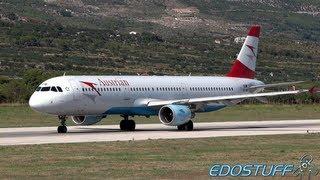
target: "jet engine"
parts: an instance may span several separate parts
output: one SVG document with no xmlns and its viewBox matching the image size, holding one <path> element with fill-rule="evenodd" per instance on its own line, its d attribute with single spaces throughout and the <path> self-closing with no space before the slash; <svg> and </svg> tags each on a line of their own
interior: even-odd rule
<svg viewBox="0 0 320 180">
<path fill-rule="evenodd" d="M 192 115 L 191 111 L 189 107 L 184 105 L 165 105 L 167 106 L 163 106 L 159 111 L 159 118 L 162 124 L 169 126 L 178 126 L 186 123 L 191 120 L 191 115 Z"/>
<path fill-rule="evenodd" d="M 87 116 L 73 116 L 71 117 L 74 123 L 78 125 L 92 125 L 97 123 L 103 119 L 105 117 L 101 116 L 95 116 L 89 115 Z"/>
</svg>

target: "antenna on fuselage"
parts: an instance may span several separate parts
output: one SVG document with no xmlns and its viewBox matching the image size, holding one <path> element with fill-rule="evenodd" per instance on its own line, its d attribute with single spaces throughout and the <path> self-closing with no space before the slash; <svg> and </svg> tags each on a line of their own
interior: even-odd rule
<svg viewBox="0 0 320 180">
<path fill-rule="evenodd" d="M 66 74 L 66 72 L 64 72 L 63 76 L 67 75 Z"/>
<path fill-rule="evenodd" d="M 188 76 L 191 76 L 191 74 L 190 72 Z"/>
</svg>

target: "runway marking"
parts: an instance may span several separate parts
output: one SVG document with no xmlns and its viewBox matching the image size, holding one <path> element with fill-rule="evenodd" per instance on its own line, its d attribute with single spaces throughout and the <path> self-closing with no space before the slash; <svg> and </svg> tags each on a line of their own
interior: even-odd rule
<svg viewBox="0 0 320 180">
<path fill-rule="evenodd" d="M 59 143 L 69 143 L 92 142 L 117 141 L 142 140 L 155 139 L 169 139 L 192 138 L 220 137 L 225 136 L 241 136 L 262 135 L 285 134 L 300 134 L 313 133 L 320 133 L 320 120 L 285 120 L 283 121 L 258 121 L 236 122 L 223 122 L 201 123 L 194 123 L 194 131 L 178 131 L 175 127 L 165 126 L 161 124 L 138 124 L 135 132 L 126 132 L 120 131 L 118 125 L 81 126 L 72 126 L 68 127 L 68 133 L 64 134 L 58 134 L 56 131 L 57 127 L 36 127 L 14 128 L 0 128 L 0 146 L 11 145 L 44 144 Z"/>
</svg>

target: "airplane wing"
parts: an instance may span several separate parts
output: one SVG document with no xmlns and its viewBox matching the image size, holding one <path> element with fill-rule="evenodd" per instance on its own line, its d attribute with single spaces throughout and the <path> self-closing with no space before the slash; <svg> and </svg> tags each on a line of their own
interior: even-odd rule
<svg viewBox="0 0 320 180">
<path fill-rule="evenodd" d="M 147 103 L 147 106 L 152 107 L 157 106 L 161 106 L 171 104 L 191 104 L 202 103 L 221 102 L 231 100 L 242 99 L 251 98 L 266 97 L 282 95 L 297 94 L 305 92 L 307 92 L 310 90 L 296 90 L 292 91 L 285 91 L 273 92 L 261 93 L 243 94 L 237 95 L 217 96 L 213 97 L 193 98 L 187 99 L 167 100 L 152 100 Z"/>
<path fill-rule="evenodd" d="M 305 82 L 303 81 L 296 81 L 294 82 L 287 82 L 279 83 L 269 84 L 259 85 L 251 86 L 246 89 L 251 90 L 253 90 L 263 88 L 269 88 L 274 87 L 285 86 L 297 84 Z"/>
</svg>

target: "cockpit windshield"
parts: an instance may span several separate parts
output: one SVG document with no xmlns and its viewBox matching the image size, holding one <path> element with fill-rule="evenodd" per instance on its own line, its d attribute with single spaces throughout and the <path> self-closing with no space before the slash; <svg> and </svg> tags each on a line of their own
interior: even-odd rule
<svg viewBox="0 0 320 180">
<path fill-rule="evenodd" d="M 49 91 L 50 89 L 50 87 L 43 87 L 42 86 L 41 91 Z"/>
<path fill-rule="evenodd" d="M 59 92 L 63 92 L 61 87 L 57 86 L 57 88 Z"/>
<path fill-rule="evenodd" d="M 51 86 L 51 91 L 57 92 L 57 88 L 53 86 L 52 88 Z"/>
<path fill-rule="evenodd" d="M 43 87 L 39 87 L 41 86 L 37 87 L 35 91 L 39 91 L 43 92 L 48 91 L 59 92 L 63 92 L 62 88 L 58 86 L 54 86 L 48 87 L 50 86 Z"/>
</svg>

